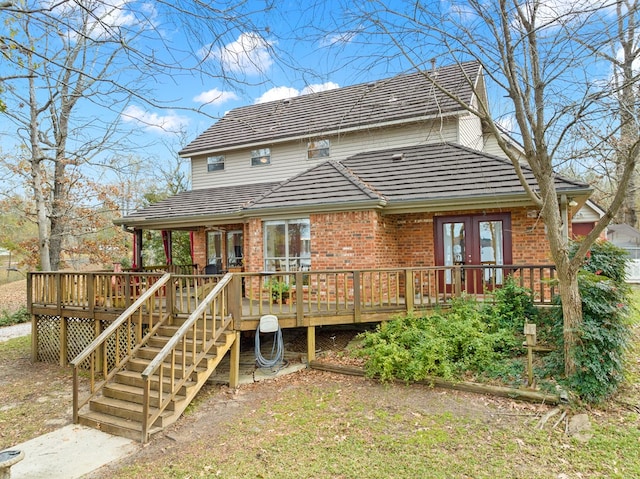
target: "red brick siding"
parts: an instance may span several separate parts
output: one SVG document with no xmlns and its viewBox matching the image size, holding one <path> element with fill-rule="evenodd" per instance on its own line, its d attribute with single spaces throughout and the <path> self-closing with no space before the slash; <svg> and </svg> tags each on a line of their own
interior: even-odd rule
<svg viewBox="0 0 640 479">
<path fill-rule="evenodd" d="M 434 213 L 420 213 L 382 216 L 378 211 L 365 211 L 315 214 L 310 215 L 311 231 L 311 262 L 313 270 L 362 269 L 433 266 L 435 262 L 434 237 Z M 534 216 L 528 217 L 529 208 L 518 208 L 511 211 L 512 256 L 514 264 L 548 264 L 551 260 L 543 223 Z M 251 219 L 244 227 L 244 266 L 246 271 L 258 272 L 264 270 L 263 255 L 263 222 L 259 219 Z M 206 265 L 206 232 L 202 229 L 195 233 L 195 262 L 199 265 Z M 463 212 L 466 214 L 486 214 L 502 212 L 498 209 Z M 220 227 L 226 229 L 241 229 L 243 225 L 234 224 Z M 450 216 L 457 212 L 444 212 L 437 215 Z"/>
</svg>

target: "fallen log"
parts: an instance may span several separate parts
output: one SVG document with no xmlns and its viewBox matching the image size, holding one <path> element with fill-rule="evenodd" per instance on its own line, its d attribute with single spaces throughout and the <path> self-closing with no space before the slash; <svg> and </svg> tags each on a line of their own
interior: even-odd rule
<svg viewBox="0 0 640 479">
<path fill-rule="evenodd" d="M 439 378 L 430 378 L 425 380 L 417 381 L 414 383 L 430 386 L 488 395 L 492 395 L 502 397 L 552 405 L 556 405 L 565 402 L 557 395 L 553 395 L 531 390 L 511 388 L 507 387 L 488 385 L 463 381 L 457 382 L 449 381 Z M 315 360 L 309 363 L 309 367 L 314 369 L 348 375 L 359 376 L 365 377 L 365 372 L 362 368 L 322 362 Z"/>
</svg>

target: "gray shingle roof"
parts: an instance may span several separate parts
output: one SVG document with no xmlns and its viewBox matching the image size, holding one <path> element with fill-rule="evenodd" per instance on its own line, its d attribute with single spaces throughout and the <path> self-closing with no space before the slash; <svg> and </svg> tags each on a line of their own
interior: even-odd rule
<svg viewBox="0 0 640 479">
<path fill-rule="evenodd" d="M 364 184 L 358 177 L 354 175 L 340 163 L 335 161 L 326 161 L 281 183 L 272 190 L 257 198 L 247 205 L 247 209 L 273 208 L 290 206 L 294 204 L 298 206 L 308 206 L 329 205 L 333 203 L 378 203 L 384 200 L 383 196 Z"/>
<path fill-rule="evenodd" d="M 256 184 L 200 189 L 182 192 L 166 199 L 148 206 L 124 218 L 114 221 L 117 224 L 128 224 L 161 222 L 174 223 L 180 221 L 188 222 L 189 218 L 200 219 L 207 217 L 212 218 L 239 213 L 249 202 L 275 187 L 278 183 L 271 182 Z"/>
<path fill-rule="evenodd" d="M 290 99 L 251 105 L 233 109 L 184 148 L 179 154 L 186 156 L 253 143 L 267 143 L 282 138 L 319 135 L 352 128 L 398 121 L 404 121 L 436 114 L 441 115 L 463 111 L 457 103 L 434 88 L 423 72 L 397 76 L 372 83 L 367 83 L 295 97 Z M 476 61 L 437 68 L 438 82 L 461 98 L 470 101 L 472 97 L 473 87 L 479 78 L 480 68 Z"/>
<path fill-rule="evenodd" d="M 347 210 L 359 207 L 393 209 L 419 204 L 422 209 L 455 201 L 462 201 L 469 207 L 488 201 L 506 205 L 507 198 L 525 198 L 525 193 L 511 164 L 508 160 L 454 144 L 440 143 L 361 153 L 340 162 L 326 161 L 281 183 L 267 183 L 202 189 L 184 192 L 145 208 L 117 221 L 117 224 L 176 227 L 200 225 L 229 217 L 235 220 L 265 212 L 308 211 Z M 555 180 L 557 191 L 569 194 L 586 194 L 591 190 L 587 184 L 556 176 Z M 536 182 L 531 171 L 525 167 L 524 173 L 530 184 L 535 188 Z"/>
<path fill-rule="evenodd" d="M 454 144 L 439 143 L 356 154 L 340 163 L 329 161 L 309 170 L 281 184 L 274 190 L 262 196 L 247 206 L 248 211 L 267 208 L 327 205 L 342 203 L 346 205 L 354 201 L 377 200 L 391 207 L 400 207 L 409 203 L 422 202 L 426 206 L 431 202 L 439 202 L 456 199 L 465 199 L 472 204 L 479 199 L 497 198 L 520 195 L 524 197 L 525 193 L 511 163 L 507 160 Z M 589 185 L 557 176 L 555 180 L 558 191 L 585 193 L 589 189 Z M 528 168 L 524 168 L 525 177 L 535 189 L 536 183 L 533 174 Z M 394 159 L 394 155 L 400 155 L 402 159 Z"/>
</svg>

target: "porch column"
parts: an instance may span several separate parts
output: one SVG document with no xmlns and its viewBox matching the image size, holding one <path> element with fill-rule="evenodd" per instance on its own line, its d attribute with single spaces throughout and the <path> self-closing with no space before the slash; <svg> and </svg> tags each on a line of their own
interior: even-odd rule
<svg viewBox="0 0 640 479">
<path fill-rule="evenodd" d="M 142 268 L 142 229 L 134 229 L 133 248 L 133 260 L 132 269 Z"/>
</svg>

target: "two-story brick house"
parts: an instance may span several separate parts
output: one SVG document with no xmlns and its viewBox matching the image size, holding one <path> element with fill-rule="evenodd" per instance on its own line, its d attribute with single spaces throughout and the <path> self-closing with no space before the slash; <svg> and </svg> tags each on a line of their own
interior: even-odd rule
<svg viewBox="0 0 640 479">
<path fill-rule="evenodd" d="M 495 140 L 483 130 L 480 120 L 433 86 L 428 76 L 436 74 L 438 82 L 472 105 L 477 102 L 477 94 L 485 95 L 480 65 L 472 62 L 287 99 L 233 109 L 179 152 L 191 161 L 193 188 L 116 221 L 135 231 L 138 245 L 142 240 L 142 230 L 192 230 L 194 263 L 208 266 L 207 272 L 217 272 L 242 265 L 245 271 L 277 271 L 381 268 L 463 264 L 540 264 L 549 262 L 548 243 L 538 213 L 522 187 L 509 161 L 502 157 Z M 585 184 L 557 176 L 556 184 L 567 219 L 588 197 L 592 190 Z M 528 181 L 535 187 L 533 175 L 524 168 Z"/>
</svg>

